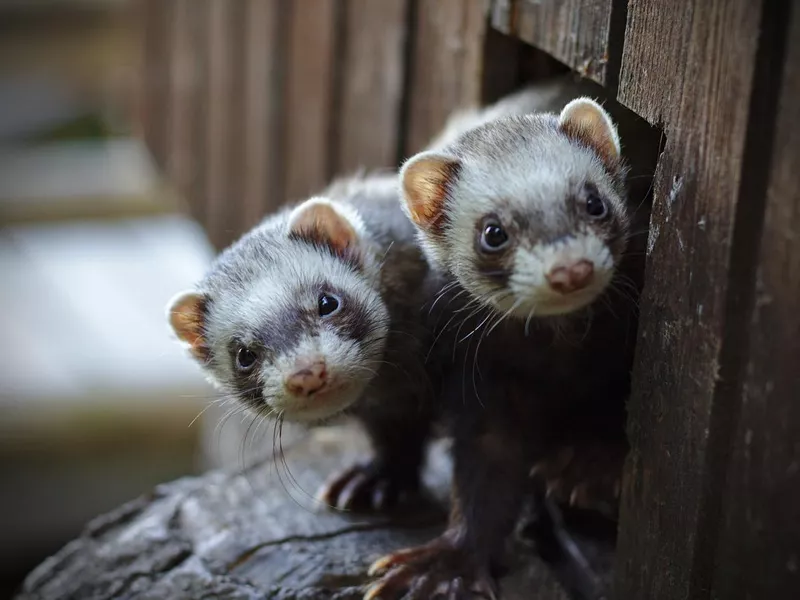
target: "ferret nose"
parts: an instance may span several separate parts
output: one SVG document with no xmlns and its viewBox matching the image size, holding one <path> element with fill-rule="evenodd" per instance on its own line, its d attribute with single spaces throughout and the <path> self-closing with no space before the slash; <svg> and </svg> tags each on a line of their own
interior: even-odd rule
<svg viewBox="0 0 800 600">
<path fill-rule="evenodd" d="M 294 395 L 301 396 L 310 396 L 324 387 L 327 382 L 327 374 L 326 365 L 324 359 L 317 357 L 298 357 L 295 362 L 295 370 L 284 380 L 284 385 L 287 390 Z"/>
<path fill-rule="evenodd" d="M 554 290 L 559 293 L 566 294 L 585 288 L 592 281 L 594 270 L 593 262 L 584 259 L 568 266 L 558 265 L 553 267 L 546 276 L 550 286 Z"/>
</svg>

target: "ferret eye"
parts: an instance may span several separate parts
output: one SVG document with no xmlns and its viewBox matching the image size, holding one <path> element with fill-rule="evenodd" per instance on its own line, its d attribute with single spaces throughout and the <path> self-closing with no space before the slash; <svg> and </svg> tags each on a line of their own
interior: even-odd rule
<svg viewBox="0 0 800 600">
<path fill-rule="evenodd" d="M 495 221 L 489 221 L 485 223 L 481 236 L 481 246 L 484 251 L 491 252 L 495 252 L 500 250 L 505 247 L 509 240 L 508 235 L 501 225 Z"/>
<path fill-rule="evenodd" d="M 594 219 L 603 219 L 608 213 L 608 209 L 604 200 L 596 194 L 590 193 L 587 198 L 586 203 L 586 211 L 588 215 Z"/>
<path fill-rule="evenodd" d="M 258 357 L 255 352 L 246 347 L 242 346 L 237 350 L 236 357 L 236 365 L 239 370 L 243 372 L 249 372 L 256 364 Z"/>
<path fill-rule="evenodd" d="M 339 309 L 340 303 L 339 299 L 332 295 L 327 293 L 322 293 L 318 299 L 318 304 L 319 316 L 324 317 L 330 315 L 337 311 Z"/>
</svg>

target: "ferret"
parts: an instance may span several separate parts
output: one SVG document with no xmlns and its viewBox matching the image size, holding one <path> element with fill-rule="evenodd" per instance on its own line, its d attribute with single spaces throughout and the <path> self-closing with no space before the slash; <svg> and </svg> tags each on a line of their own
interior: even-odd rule
<svg viewBox="0 0 800 600">
<path fill-rule="evenodd" d="M 345 412 L 356 416 L 363 423 L 374 447 L 374 457 L 334 475 L 319 492 L 323 502 L 341 509 L 366 510 L 387 508 L 419 488 L 419 473 L 432 420 L 431 381 L 424 367 L 427 334 L 421 318 L 422 295 L 429 267 L 415 240 L 415 230 L 400 209 L 396 172 L 340 179 L 319 195 L 270 216 L 219 255 L 195 289 L 177 295 L 168 305 L 168 320 L 177 338 L 184 343 L 214 384 L 264 417 L 309 423 L 320 422 Z"/>
<path fill-rule="evenodd" d="M 452 131 L 448 127 L 432 148 L 409 159 L 399 173 L 404 210 L 417 229 L 419 242 L 441 278 L 443 291 L 434 314 L 439 359 L 450 364 L 444 376 L 442 400 L 453 440 L 454 468 L 453 505 L 447 531 L 428 544 L 390 554 L 374 563 L 369 572 L 382 576 L 365 597 L 429 598 L 437 590 L 452 598 L 466 597 L 471 589 L 494 598 L 497 592 L 494 574 L 525 499 L 531 468 L 554 463 L 566 448 L 573 448 L 573 469 L 610 455 L 610 468 L 618 473 L 625 455 L 624 404 L 630 388 L 629 373 L 636 332 L 636 295 L 639 288 L 638 253 L 631 252 L 632 238 L 641 219 L 635 208 L 644 195 L 630 194 L 625 186 L 629 172 L 614 119 L 601 105 L 581 93 L 586 87 L 563 80 L 543 88 L 529 89 L 504 100 L 483 112 L 462 115 Z M 458 132 L 471 118 L 474 128 Z"/>
</svg>

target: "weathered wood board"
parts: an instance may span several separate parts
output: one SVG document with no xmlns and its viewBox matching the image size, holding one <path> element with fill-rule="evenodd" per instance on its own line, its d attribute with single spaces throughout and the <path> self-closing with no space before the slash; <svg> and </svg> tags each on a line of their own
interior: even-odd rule
<svg viewBox="0 0 800 600">
<path fill-rule="evenodd" d="M 687 0 L 670 3 L 669 12 L 681 18 L 666 18 L 666 3 L 630 2 L 618 99 L 651 122 L 664 125 L 666 144 L 656 177 L 648 250 L 646 286 L 641 302 L 640 336 L 634 368 L 634 393 L 630 405 L 629 429 L 632 446 L 621 514 L 617 584 L 618 598 L 707 598 L 719 557 L 715 554 L 722 506 L 739 500 L 726 498 L 725 484 L 733 434 L 741 404 L 741 355 L 747 338 L 741 320 L 750 319 L 744 299 L 750 294 L 756 246 L 751 242 L 760 236 L 759 204 L 763 199 L 771 117 L 763 104 L 776 94 L 775 79 L 764 75 L 781 64 L 785 5 L 747 1 L 713 2 Z M 761 597 L 739 590 L 733 597 Z"/>
<path fill-rule="evenodd" d="M 611 56 L 619 46 L 614 47 L 614 42 L 622 41 L 612 37 L 612 15 L 615 22 L 624 21 L 624 6 L 614 6 L 614 0 L 569 0 L 565 2 L 557 0 L 494 0 L 492 8 L 492 27 L 518 38 L 548 53 L 584 76 L 602 84 L 608 83 L 609 76 L 613 77 L 617 73 L 609 73 L 609 69 L 618 69 L 618 62 Z"/>
<path fill-rule="evenodd" d="M 800 158 L 800 10 L 794 9 L 790 18 L 785 61 L 774 61 L 782 80 L 776 106 L 768 106 L 766 118 L 776 116 L 771 149 L 768 127 L 752 135 L 758 148 L 771 162 L 764 174 L 766 190 L 764 205 L 757 196 L 743 199 L 764 211 L 763 230 L 745 250 L 752 253 L 755 276 L 741 323 L 748 341 L 741 349 L 741 385 L 733 399 L 735 412 L 725 488 L 718 541 L 714 553 L 716 566 L 711 589 L 711 598 L 790 598 L 800 590 L 800 401 L 800 216 L 800 192 L 796 184 Z"/>
<path fill-rule="evenodd" d="M 484 0 L 419 0 L 413 25 L 414 46 L 411 59 L 408 95 L 408 114 L 404 132 L 405 140 L 403 146 L 405 157 L 421 150 L 444 124 L 449 114 L 455 109 L 478 105 L 481 100 L 481 74 L 484 38 L 487 27 L 488 3 Z"/>
</svg>

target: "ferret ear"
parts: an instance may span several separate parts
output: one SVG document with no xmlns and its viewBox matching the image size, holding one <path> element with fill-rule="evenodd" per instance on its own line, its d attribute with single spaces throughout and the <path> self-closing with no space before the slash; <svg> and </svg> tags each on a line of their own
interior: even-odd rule
<svg viewBox="0 0 800 600">
<path fill-rule="evenodd" d="M 561 112 L 559 119 L 559 124 L 562 131 L 569 137 L 587 145 L 595 151 L 607 167 L 613 171 L 618 168 L 621 150 L 619 137 L 615 126 L 609 114 L 596 102 L 588 98 L 578 98 L 568 103 Z"/>
<path fill-rule="evenodd" d="M 359 232 L 364 228 L 358 216 L 345 208 L 334 204 L 326 198 L 316 197 L 305 201 L 293 210 L 289 218 L 289 230 L 291 236 L 329 247 L 335 253 L 343 256 L 350 253 L 359 244 L 360 236 Z"/>
<path fill-rule="evenodd" d="M 413 222 L 426 231 L 437 233 L 443 228 L 445 220 L 445 202 L 448 193 L 461 171 L 461 163 L 454 157 L 436 153 L 427 152 L 419 154 L 405 163 L 400 173 L 403 196 L 407 211 Z"/>
<path fill-rule="evenodd" d="M 208 358 L 208 349 L 205 337 L 205 322 L 207 297 L 195 291 L 186 291 L 176 295 L 169 303 L 167 307 L 168 322 L 179 340 L 188 345 L 191 352 L 197 359 L 203 361 Z"/>
</svg>

